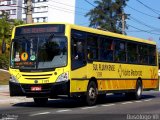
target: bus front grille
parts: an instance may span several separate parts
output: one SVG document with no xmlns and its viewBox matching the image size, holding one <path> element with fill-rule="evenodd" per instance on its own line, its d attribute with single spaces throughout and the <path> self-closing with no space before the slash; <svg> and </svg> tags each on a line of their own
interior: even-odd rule
<svg viewBox="0 0 160 120">
<path fill-rule="evenodd" d="M 28 75 L 22 74 L 23 77 L 28 80 L 43 80 L 41 79 L 45 80 L 49 79 L 52 75 L 53 74 L 39 74 L 35 75 L 37 74 L 31 75 L 30 75 L 26 74 Z"/>
</svg>

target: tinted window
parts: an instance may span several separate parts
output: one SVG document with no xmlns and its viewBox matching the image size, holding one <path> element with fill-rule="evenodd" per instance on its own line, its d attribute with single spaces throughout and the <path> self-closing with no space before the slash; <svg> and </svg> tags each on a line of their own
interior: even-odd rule
<svg viewBox="0 0 160 120">
<path fill-rule="evenodd" d="M 97 39 L 98 41 L 98 36 L 89 34 L 87 36 L 87 46 L 88 54 L 88 58 L 91 59 L 97 60 L 98 58 L 98 43 Z"/>
<path fill-rule="evenodd" d="M 150 46 L 149 49 L 149 64 L 152 65 L 156 65 L 156 47 L 154 46 Z"/>
<path fill-rule="evenodd" d="M 78 68 L 83 66 L 85 63 L 85 33 L 84 33 L 80 31 L 72 30 L 71 39 L 71 52 L 72 56 L 71 54 L 72 58 L 71 56 L 72 64 L 72 69 Z"/>
<path fill-rule="evenodd" d="M 100 38 L 100 48 L 99 46 L 100 50 L 99 48 L 100 52 L 100 60 L 111 61 L 113 61 L 113 51 L 114 47 L 113 40 L 111 38 L 107 38 L 103 37 L 104 38 Z"/>
<path fill-rule="evenodd" d="M 139 45 L 138 47 L 139 59 L 139 63 L 142 64 L 148 64 L 148 46 L 146 45 Z"/>
<path fill-rule="evenodd" d="M 116 40 L 115 43 L 115 61 L 118 62 L 126 62 L 126 47 L 125 42 L 120 41 Z"/>
<path fill-rule="evenodd" d="M 137 47 L 137 44 L 133 43 L 128 43 L 127 46 L 127 59 L 128 63 L 137 63 L 138 61 Z"/>
</svg>

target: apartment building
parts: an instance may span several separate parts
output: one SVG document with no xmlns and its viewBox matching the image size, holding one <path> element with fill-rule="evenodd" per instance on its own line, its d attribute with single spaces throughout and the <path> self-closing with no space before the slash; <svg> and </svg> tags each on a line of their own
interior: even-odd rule
<svg viewBox="0 0 160 120">
<path fill-rule="evenodd" d="M 1 15 L 2 11 L 4 11 L 8 13 L 10 17 L 10 19 L 22 19 L 22 1 L 20 0 L 0 0 L 0 13 Z"/>
<path fill-rule="evenodd" d="M 34 23 L 41 22 L 65 22 L 74 24 L 75 22 L 75 1 L 77 0 L 32 0 L 32 15 L 33 21 Z M 2 11 L 9 13 L 10 17 L 10 19 L 20 19 L 26 21 L 26 10 L 27 6 L 24 1 L 25 0 L 0 0 L 0 13 L 2 13 Z"/>
<path fill-rule="evenodd" d="M 62 22 L 73 23 L 74 25 L 75 21 L 75 0 L 32 0 L 32 15 L 33 21 L 34 23 L 41 22 Z M 25 22 L 26 18 L 26 12 L 24 8 L 22 11 L 22 18 Z M 25 9 L 26 5 L 26 3 L 25 5 L 23 0 L 23 6 Z"/>
</svg>

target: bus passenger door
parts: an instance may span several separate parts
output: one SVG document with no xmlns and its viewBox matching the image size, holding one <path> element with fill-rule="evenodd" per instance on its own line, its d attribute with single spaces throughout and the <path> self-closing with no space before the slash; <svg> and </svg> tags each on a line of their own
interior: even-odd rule
<svg viewBox="0 0 160 120">
<path fill-rule="evenodd" d="M 87 78 L 86 58 L 85 55 L 86 57 L 85 46 L 85 33 L 80 31 L 74 30 L 72 30 L 71 39 L 71 84 L 70 88 L 71 90 L 69 91 L 74 92 L 79 92 L 86 91 L 87 82 L 86 78 Z M 86 82 L 84 82 L 85 80 Z"/>
</svg>

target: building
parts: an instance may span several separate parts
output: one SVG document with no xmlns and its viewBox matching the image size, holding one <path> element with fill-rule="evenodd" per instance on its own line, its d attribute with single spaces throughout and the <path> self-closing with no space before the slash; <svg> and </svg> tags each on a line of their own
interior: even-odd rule
<svg viewBox="0 0 160 120">
<path fill-rule="evenodd" d="M 32 15 L 33 21 L 34 23 L 41 22 L 65 22 L 74 24 L 75 22 L 75 0 L 32 0 Z M 25 9 L 23 9 L 22 14 L 22 18 L 25 22 L 26 20 L 26 13 Z M 23 7 L 26 8 L 26 3 L 25 5 L 23 1 Z"/>
<path fill-rule="evenodd" d="M 32 15 L 33 21 L 34 23 L 41 22 L 65 22 L 74 24 L 75 22 L 75 1 L 77 0 L 32 0 Z M 24 1 L 25 0 L 0 0 L 0 14 L 4 11 L 10 14 L 10 19 L 20 19 L 26 21 L 26 10 L 27 6 Z"/>
<path fill-rule="evenodd" d="M 3 10 L 4 11 L 8 13 L 11 20 L 12 19 L 20 19 L 21 21 L 22 17 L 22 1 L 20 0 L 0 0 L 0 13 L 1 15 Z"/>
</svg>

